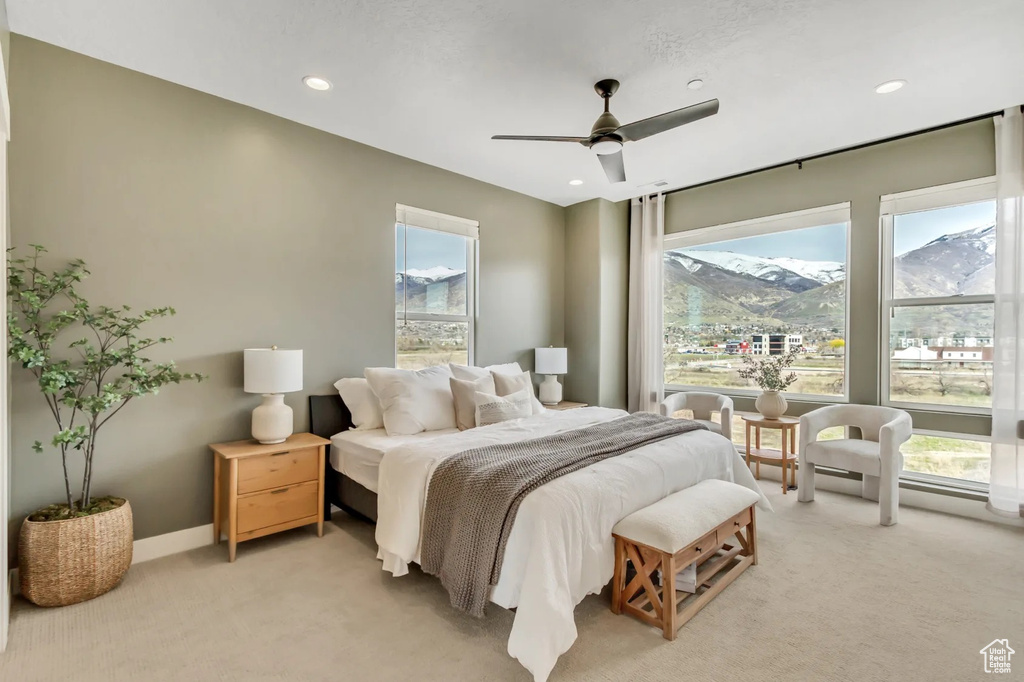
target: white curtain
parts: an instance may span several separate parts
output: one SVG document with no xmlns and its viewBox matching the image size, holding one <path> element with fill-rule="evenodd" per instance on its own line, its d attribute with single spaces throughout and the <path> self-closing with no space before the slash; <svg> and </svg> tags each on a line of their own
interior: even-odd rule
<svg viewBox="0 0 1024 682">
<path fill-rule="evenodd" d="M 664 196 L 660 194 L 634 199 L 631 203 L 627 386 L 629 411 L 658 412 L 663 396 L 663 279 Z"/>
<path fill-rule="evenodd" d="M 1024 514 L 1024 415 L 1024 117 L 1017 106 L 995 119 L 997 188 L 995 326 L 995 352 L 993 386 L 992 451 L 989 508 L 997 513 Z"/>
</svg>

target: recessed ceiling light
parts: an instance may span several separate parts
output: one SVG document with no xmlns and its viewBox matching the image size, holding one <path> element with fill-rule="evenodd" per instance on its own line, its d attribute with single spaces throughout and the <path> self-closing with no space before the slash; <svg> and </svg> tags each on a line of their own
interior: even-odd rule
<svg viewBox="0 0 1024 682">
<path fill-rule="evenodd" d="M 888 94 L 896 91 L 902 88 L 906 84 L 906 80 L 898 79 L 885 82 L 879 85 L 875 88 L 875 92 L 879 94 Z"/>
<path fill-rule="evenodd" d="M 691 90 L 698 90 L 703 87 L 704 83 L 702 79 L 693 79 L 687 83 L 687 88 Z"/>
<path fill-rule="evenodd" d="M 568 184 L 573 186 L 577 186 L 582 185 L 584 181 L 580 179 L 571 179 Z"/>
<path fill-rule="evenodd" d="M 332 87 L 330 82 L 326 79 L 314 76 L 306 76 L 303 80 L 304 84 L 310 88 L 319 91 L 324 91 L 328 90 Z"/>
</svg>

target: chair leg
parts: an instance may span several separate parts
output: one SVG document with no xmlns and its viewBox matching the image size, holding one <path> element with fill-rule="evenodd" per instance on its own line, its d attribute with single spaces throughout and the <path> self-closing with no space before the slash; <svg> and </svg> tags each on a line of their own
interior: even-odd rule
<svg viewBox="0 0 1024 682">
<path fill-rule="evenodd" d="M 880 511 L 880 525 L 887 526 L 895 525 L 898 521 L 899 492 L 898 483 L 898 476 L 891 473 L 885 475 L 879 486 L 878 496 Z"/>
<path fill-rule="evenodd" d="M 815 472 L 815 464 L 802 461 L 797 471 L 798 485 L 798 500 L 801 502 L 810 502 L 814 500 Z"/>
<path fill-rule="evenodd" d="M 877 476 L 870 476 L 866 474 L 862 474 L 862 498 L 866 500 L 879 501 L 880 478 Z"/>
</svg>

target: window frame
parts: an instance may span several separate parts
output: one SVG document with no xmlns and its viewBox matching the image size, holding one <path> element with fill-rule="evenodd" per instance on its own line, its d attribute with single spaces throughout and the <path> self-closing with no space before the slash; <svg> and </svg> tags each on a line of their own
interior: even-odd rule
<svg viewBox="0 0 1024 682">
<path fill-rule="evenodd" d="M 399 247 L 397 235 L 397 226 L 402 225 L 406 231 L 405 247 L 406 251 L 403 255 L 403 262 L 408 271 L 407 249 L 408 229 L 414 229 L 436 232 L 464 238 L 466 250 L 466 315 L 458 315 L 434 313 L 409 312 L 406 305 L 399 311 L 397 301 L 393 301 L 395 316 L 393 349 L 394 353 L 394 366 L 398 368 L 398 325 L 403 321 L 467 323 L 467 363 L 474 366 L 476 321 L 479 313 L 478 288 L 479 252 L 479 222 L 398 204 L 396 208 L 396 218 L 393 229 L 396 254 Z"/>
<path fill-rule="evenodd" d="M 848 379 L 850 372 L 850 347 L 849 340 L 850 318 L 850 261 L 852 250 L 851 202 L 847 201 L 834 204 L 678 232 L 667 234 L 663 237 L 662 252 L 695 246 L 701 246 L 715 243 L 837 224 L 846 224 L 846 234 L 844 316 L 843 395 L 809 394 L 786 391 L 786 400 L 827 404 L 844 404 L 850 402 L 850 388 Z M 752 388 L 711 387 L 694 384 L 667 384 L 663 385 L 666 394 L 687 391 L 699 391 L 717 393 L 732 397 L 755 398 L 761 394 L 760 389 Z M 661 333 L 663 337 L 665 329 L 663 321 Z M 661 298 L 664 306 L 664 290 Z"/>
<path fill-rule="evenodd" d="M 985 416 L 991 416 L 991 407 L 953 405 L 895 400 L 891 400 L 891 321 L 896 309 L 941 305 L 960 305 L 995 304 L 995 294 L 982 294 L 935 297 L 893 298 L 895 256 L 894 251 L 894 217 L 898 215 L 948 208 L 996 200 L 996 177 L 990 176 L 980 178 L 880 196 L 880 272 L 879 405 L 920 411 Z"/>
</svg>

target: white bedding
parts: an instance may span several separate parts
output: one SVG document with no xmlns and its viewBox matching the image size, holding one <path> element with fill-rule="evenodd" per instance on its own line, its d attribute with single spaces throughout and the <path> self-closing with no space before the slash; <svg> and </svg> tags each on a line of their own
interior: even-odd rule
<svg viewBox="0 0 1024 682">
<path fill-rule="evenodd" d="M 599 593 L 612 577 L 614 543 L 610 532 L 615 523 L 634 511 L 708 478 L 737 482 L 761 494 L 754 479 L 729 440 L 708 431 L 695 431 L 649 445 L 556 479 L 529 493 L 520 507 L 508 541 L 498 584 L 492 589 L 491 602 L 517 610 L 508 644 L 508 653 L 519 660 L 538 680 L 546 680 L 559 656 L 571 646 L 577 634 L 573 616 L 574 607 L 588 594 Z M 436 438 L 426 443 L 412 443 L 391 449 L 380 465 L 376 538 L 384 569 L 396 576 L 406 575 L 409 563 L 419 561 L 421 523 L 428 482 L 437 463 L 468 448 L 539 437 L 625 416 L 624 411 L 601 408 L 586 408 L 566 411 L 555 411 Z M 771 509 L 763 494 L 759 506 Z"/>
<path fill-rule="evenodd" d="M 331 438 L 330 463 L 334 469 L 373 492 L 378 492 L 378 475 L 380 464 L 385 454 L 394 448 L 415 443 L 423 443 L 442 436 L 458 433 L 458 429 L 447 429 L 400 436 L 388 436 L 384 428 L 368 430 L 350 430 L 337 434 Z"/>
</svg>

